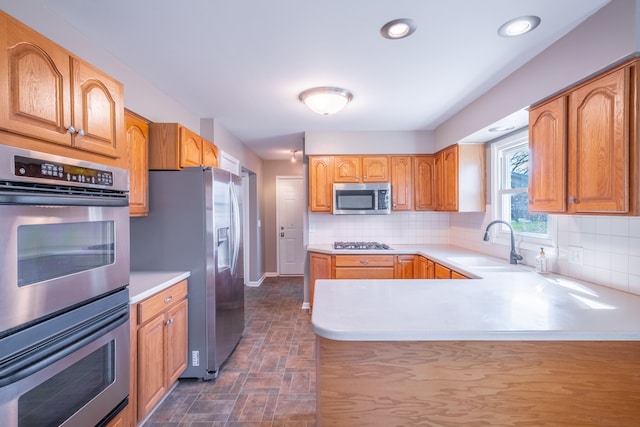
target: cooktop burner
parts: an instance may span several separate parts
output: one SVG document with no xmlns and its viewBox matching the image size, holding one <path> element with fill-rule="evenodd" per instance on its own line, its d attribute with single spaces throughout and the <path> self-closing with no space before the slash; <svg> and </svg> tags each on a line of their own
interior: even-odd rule
<svg viewBox="0 0 640 427">
<path fill-rule="evenodd" d="M 333 249 L 340 249 L 363 250 L 361 249 L 370 250 L 382 250 L 391 249 L 388 245 L 375 242 L 334 242 Z"/>
</svg>

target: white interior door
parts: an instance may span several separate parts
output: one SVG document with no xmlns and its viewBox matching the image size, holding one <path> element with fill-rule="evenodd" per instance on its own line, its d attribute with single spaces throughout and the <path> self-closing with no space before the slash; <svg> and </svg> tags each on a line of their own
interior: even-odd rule
<svg viewBox="0 0 640 427">
<path fill-rule="evenodd" d="M 305 199 L 303 189 L 303 177 L 276 177 L 276 196 L 277 200 L 276 213 L 278 244 L 278 253 L 279 275 L 304 275 L 304 270 L 303 217 L 305 206 Z"/>
</svg>

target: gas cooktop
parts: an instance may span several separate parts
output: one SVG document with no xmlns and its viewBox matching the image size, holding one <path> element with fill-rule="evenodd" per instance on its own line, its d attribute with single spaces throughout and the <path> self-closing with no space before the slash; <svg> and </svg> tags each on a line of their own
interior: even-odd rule
<svg viewBox="0 0 640 427">
<path fill-rule="evenodd" d="M 334 249 L 357 250 L 383 250 L 392 249 L 387 245 L 382 243 L 374 242 L 334 242 L 333 246 Z"/>
</svg>

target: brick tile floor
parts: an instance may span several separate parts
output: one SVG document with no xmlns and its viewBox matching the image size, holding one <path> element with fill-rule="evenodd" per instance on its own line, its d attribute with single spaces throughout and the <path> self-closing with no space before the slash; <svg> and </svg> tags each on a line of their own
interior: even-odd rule
<svg viewBox="0 0 640 427">
<path fill-rule="evenodd" d="M 177 386 L 148 419 L 144 427 L 311 427 L 316 425 L 315 412 L 315 359 L 314 336 L 308 311 L 300 309 L 303 299 L 303 277 L 273 277 L 267 279 L 258 287 L 245 287 L 245 332 L 236 350 L 223 365 L 217 379 L 210 381 L 201 381 L 188 379 L 180 380 Z"/>
</svg>

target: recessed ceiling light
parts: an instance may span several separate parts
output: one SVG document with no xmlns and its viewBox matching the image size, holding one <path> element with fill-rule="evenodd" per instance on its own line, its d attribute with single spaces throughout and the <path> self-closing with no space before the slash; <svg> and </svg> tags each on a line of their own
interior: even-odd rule
<svg viewBox="0 0 640 427">
<path fill-rule="evenodd" d="M 534 16 L 523 16 L 511 20 L 502 25 L 498 30 L 498 34 L 503 37 L 513 37 L 521 35 L 527 33 L 531 31 L 537 27 L 541 21 L 540 17 Z"/>
<path fill-rule="evenodd" d="M 489 129 L 490 132 L 504 132 L 512 130 L 516 127 L 514 126 L 497 126 Z"/>
<path fill-rule="evenodd" d="M 413 33 L 417 27 L 412 19 L 396 19 L 389 22 L 382 26 L 380 30 L 380 34 L 385 38 L 390 39 L 399 39 L 407 37 Z"/>
</svg>

